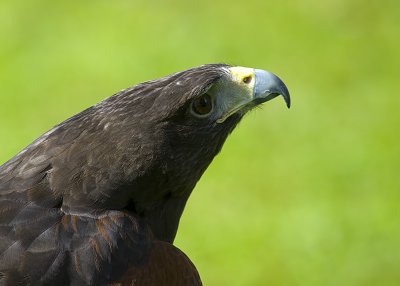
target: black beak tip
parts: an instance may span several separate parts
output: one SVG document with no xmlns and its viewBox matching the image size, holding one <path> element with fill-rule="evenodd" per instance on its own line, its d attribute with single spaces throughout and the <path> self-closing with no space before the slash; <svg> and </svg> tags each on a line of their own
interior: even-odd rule
<svg viewBox="0 0 400 286">
<path fill-rule="evenodd" d="M 289 93 L 286 94 L 288 95 L 283 95 L 284 99 L 286 103 L 287 108 L 290 109 L 291 105 L 291 99 Z"/>
<path fill-rule="evenodd" d="M 279 89 L 279 93 L 283 98 L 285 102 L 288 109 L 290 109 L 291 105 L 291 99 L 290 94 L 285 84 L 281 81 L 281 85 Z"/>
</svg>

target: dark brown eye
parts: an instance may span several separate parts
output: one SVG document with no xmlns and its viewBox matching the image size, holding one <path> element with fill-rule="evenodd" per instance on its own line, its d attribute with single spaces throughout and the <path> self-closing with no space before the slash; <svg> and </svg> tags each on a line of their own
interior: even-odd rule
<svg viewBox="0 0 400 286">
<path fill-rule="evenodd" d="M 193 100 L 192 107 L 193 112 L 198 115 L 206 115 L 210 113 L 212 111 L 213 107 L 212 99 L 210 95 L 206 94 L 203 95 Z"/>
</svg>

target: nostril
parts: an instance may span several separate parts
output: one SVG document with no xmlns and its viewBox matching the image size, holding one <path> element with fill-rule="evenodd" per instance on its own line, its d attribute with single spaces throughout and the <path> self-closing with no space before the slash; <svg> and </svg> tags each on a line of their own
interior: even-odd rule
<svg viewBox="0 0 400 286">
<path fill-rule="evenodd" d="M 244 77 L 242 81 L 244 82 L 242 83 L 249 84 L 251 82 L 252 78 L 252 76 L 247 76 L 245 77 Z"/>
</svg>

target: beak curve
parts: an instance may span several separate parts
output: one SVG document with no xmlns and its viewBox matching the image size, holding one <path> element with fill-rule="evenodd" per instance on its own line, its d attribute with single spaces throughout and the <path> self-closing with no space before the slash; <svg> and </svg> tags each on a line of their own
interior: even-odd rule
<svg viewBox="0 0 400 286">
<path fill-rule="evenodd" d="M 282 95 L 288 108 L 290 108 L 291 103 L 289 91 L 283 81 L 278 77 L 272 73 L 264 70 L 258 69 L 254 69 L 255 80 L 253 100 L 258 103 L 266 102 L 278 96 L 278 95 Z"/>
</svg>

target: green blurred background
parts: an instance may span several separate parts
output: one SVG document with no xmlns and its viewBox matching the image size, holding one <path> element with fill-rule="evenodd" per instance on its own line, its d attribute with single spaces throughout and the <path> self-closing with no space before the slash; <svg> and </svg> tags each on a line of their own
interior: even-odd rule
<svg viewBox="0 0 400 286">
<path fill-rule="evenodd" d="M 229 1 L 42 1 L 2 0 L 0 4 L 0 162 L 4 162 L 41 134 L 59 122 L 125 87 L 204 63 L 224 62 L 232 64 L 267 69 L 279 75 L 287 84 L 292 94 L 292 109 L 286 110 L 282 98 L 272 101 L 248 115 L 228 140 L 224 148 L 198 184 L 183 215 L 176 243 L 195 263 L 206 285 L 400 285 L 400 153 L 399 142 L 400 20 L 400 1 L 363 1 L 359 0 Z"/>
</svg>

